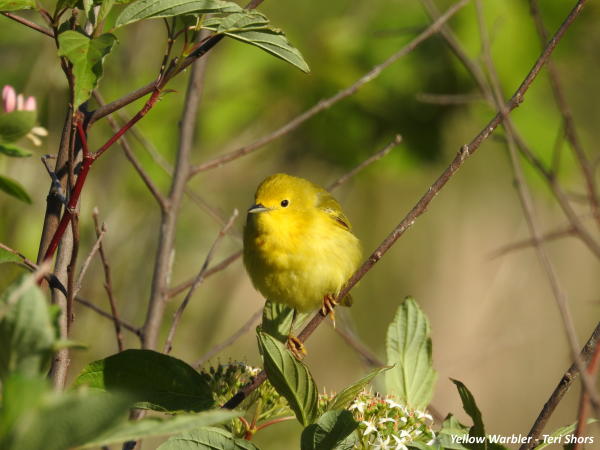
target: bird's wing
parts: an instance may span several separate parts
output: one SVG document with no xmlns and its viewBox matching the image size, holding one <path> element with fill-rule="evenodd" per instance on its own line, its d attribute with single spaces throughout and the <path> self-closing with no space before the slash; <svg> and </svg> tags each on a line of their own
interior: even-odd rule
<svg viewBox="0 0 600 450">
<path fill-rule="evenodd" d="M 317 200 L 317 208 L 326 213 L 330 217 L 334 220 L 337 225 L 351 232 L 351 226 L 350 222 L 343 212 L 341 206 L 333 196 L 328 192 L 322 189 L 320 189 L 318 193 Z"/>
</svg>

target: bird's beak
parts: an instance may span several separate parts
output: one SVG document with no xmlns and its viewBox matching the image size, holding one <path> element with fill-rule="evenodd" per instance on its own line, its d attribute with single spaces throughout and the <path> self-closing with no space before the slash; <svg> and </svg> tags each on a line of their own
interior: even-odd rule
<svg viewBox="0 0 600 450">
<path fill-rule="evenodd" d="M 271 210 L 270 209 L 259 203 L 257 204 L 255 204 L 248 209 L 248 213 L 259 213 L 267 211 Z"/>
</svg>

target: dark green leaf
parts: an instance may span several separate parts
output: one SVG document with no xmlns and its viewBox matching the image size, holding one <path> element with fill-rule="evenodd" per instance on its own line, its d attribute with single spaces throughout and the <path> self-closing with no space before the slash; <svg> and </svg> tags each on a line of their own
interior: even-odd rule
<svg viewBox="0 0 600 450">
<path fill-rule="evenodd" d="M 240 415 L 239 412 L 223 410 L 212 410 L 193 414 L 181 414 L 169 419 L 157 417 L 148 417 L 139 421 L 123 423 L 114 428 L 107 431 L 100 436 L 85 444 L 83 448 L 102 446 L 121 442 L 138 440 L 150 437 L 169 435 L 177 433 L 181 433 L 202 427 L 219 424 L 227 422 Z"/>
<path fill-rule="evenodd" d="M 232 14 L 224 18 L 214 18 L 207 21 L 203 24 L 204 28 L 226 35 L 242 42 L 256 46 L 269 53 L 295 66 L 306 73 L 310 71 L 308 65 L 298 50 L 290 44 L 285 35 L 281 30 L 269 27 L 265 16 L 259 13 L 253 12 L 243 12 L 245 13 Z"/>
<path fill-rule="evenodd" d="M 305 426 L 313 422 L 316 416 L 318 396 L 316 386 L 307 367 L 293 356 L 281 342 L 265 333 L 259 332 L 258 337 L 264 360 L 264 366 L 269 380 L 278 393 L 285 398 L 301 424 Z"/>
<path fill-rule="evenodd" d="M 259 450 L 256 446 L 249 441 L 235 438 L 230 432 L 219 428 L 208 427 L 204 427 L 199 429 L 171 437 L 166 442 L 159 446 L 157 450 Z"/>
<path fill-rule="evenodd" d="M 461 440 L 469 435 L 469 428 L 459 422 L 453 415 L 449 414 L 444 421 L 441 429 L 437 435 L 436 442 L 440 447 L 445 449 L 466 450 L 467 448 L 460 443 Z"/>
<path fill-rule="evenodd" d="M 111 50 L 116 40 L 115 36 L 111 34 L 104 34 L 96 38 L 91 39 L 84 35 L 78 32 L 69 30 L 58 35 L 59 47 L 59 55 L 67 57 L 73 65 L 73 71 L 75 79 L 75 95 L 74 104 L 77 107 L 90 98 L 92 91 L 96 86 L 103 73 L 103 59 Z"/>
<path fill-rule="evenodd" d="M 137 402 L 136 407 L 163 411 L 201 411 L 213 408 L 214 402 L 210 389 L 203 377 L 190 366 L 181 360 L 156 352 L 148 350 L 136 350 L 130 349 L 90 364 L 84 369 L 75 382 L 75 385 L 87 385 L 94 388 L 110 391 L 124 391 L 131 392 Z"/>
<path fill-rule="evenodd" d="M 31 9 L 35 7 L 35 2 L 32 0 L 0 0 L 0 11 L 14 11 L 18 10 Z"/>
<path fill-rule="evenodd" d="M 5 263 L 19 263 L 23 260 L 20 257 L 2 248 L 0 248 L 0 264 Z"/>
<path fill-rule="evenodd" d="M 118 17 L 114 27 L 119 27 L 142 20 L 147 19 L 177 16 L 194 13 L 198 14 L 211 13 L 225 13 L 238 12 L 243 11 L 241 7 L 235 3 L 227 1 L 217 0 L 138 0 L 125 8 Z"/>
<path fill-rule="evenodd" d="M 0 144 L 0 153 L 12 157 L 30 157 L 32 154 L 32 152 L 21 148 L 14 145 L 6 144 Z"/>
<path fill-rule="evenodd" d="M 31 204 L 32 200 L 23 187 L 16 181 L 7 177 L 0 175 L 0 191 L 4 191 L 5 193 L 14 197 L 24 202 Z"/>
<path fill-rule="evenodd" d="M 18 373 L 28 376 L 36 376 L 44 373 L 48 366 L 52 355 L 53 345 L 56 338 L 47 303 L 41 291 L 32 276 L 23 275 L 15 282 L 10 285 L 0 298 L 0 362 L 0 379 L 4 379 L 11 373 Z"/>
<path fill-rule="evenodd" d="M 392 367 L 382 367 L 378 368 L 375 368 L 362 378 L 353 384 L 347 387 L 337 394 L 336 396 L 327 407 L 328 410 L 345 409 L 353 402 L 356 397 L 376 376 L 385 371 L 390 369 Z"/>
<path fill-rule="evenodd" d="M 331 410 L 322 415 L 316 423 L 310 425 L 304 429 L 301 438 L 301 450 L 331 450 L 335 449 L 344 450 L 351 450 L 358 441 L 358 437 L 355 432 L 358 426 L 351 413 L 345 410 Z"/>
<path fill-rule="evenodd" d="M 24 450 L 62 450 L 80 445 L 126 418 L 126 413 L 131 405 L 131 399 L 123 393 L 116 395 L 85 390 L 75 392 L 57 393 L 47 388 L 45 379 L 28 379 L 12 376 L 4 387 L 4 403 L 0 417 L 0 427 L 4 428 L 5 420 L 12 421 L 13 425 L 8 433 L 0 437 L 0 447 Z"/>
<path fill-rule="evenodd" d="M 0 114 L 0 141 L 7 142 L 14 142 L 28 134 L 35 125 L 37 114 L 35 111 L 26 111 L 19 110 L 6 113 Z"/>
<path fill-rule="evenodd" d="M 386 373 L 385 381 L 388 394 L 394 394 L 408 407 L 418 409 L 425 409 L 431 400 L 437 375 L 432 366 L 432 346 L 430 336 L 430 327 L 426 316 L 420 309 L 413 298 L 406 298 L 398 309 L 395 317 L 388 329 L 386 346 L 387 350 L 387 364 L 394 367 Z"/>
</svg>

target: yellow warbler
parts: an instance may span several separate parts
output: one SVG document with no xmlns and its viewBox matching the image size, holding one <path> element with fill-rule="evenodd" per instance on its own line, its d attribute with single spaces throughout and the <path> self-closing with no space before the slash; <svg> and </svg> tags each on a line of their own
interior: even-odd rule
<svg viewBox="0 0 600 450">
<path fill-rule="evenodd" d="M 329 192 L 307 180 L 285 174 L 275 174 L 265 179 L 259 186 L 255 195 L 255 204 L 249 209 L 244 234 L 244 263 L 254 285 L 268 300 L 286 304 L 300 312 L 307 312 L 323 306 L 324 315 L 332 310 L 331 306 L 343 286 L 359 265 L 361 258 L 360 241 L 352 234 L 350 223 L 344 214 L 340 205 Z"/>
</svg>

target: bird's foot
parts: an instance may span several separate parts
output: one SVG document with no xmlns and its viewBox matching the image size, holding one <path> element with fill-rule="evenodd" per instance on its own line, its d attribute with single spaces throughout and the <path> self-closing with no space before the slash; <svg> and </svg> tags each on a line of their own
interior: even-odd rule
<svg viewBox="0 0 600 450">
<path fill-rule="evenodd" d="M 339 303 L 334 296 L 328 294 L 324 296 L 322 308 L 320 309 L 322 315 L 326 317 L 328 314 L 332 322 L 335 329 L 335 316 L 334 309 Z"/>
<path fill-rule="evenodd" d="M 287 341 L 287 346 L 296 359 L 302 360 L 307 353 L 304 345 L 296 336 L 289 335 Z"/>
</svg>

